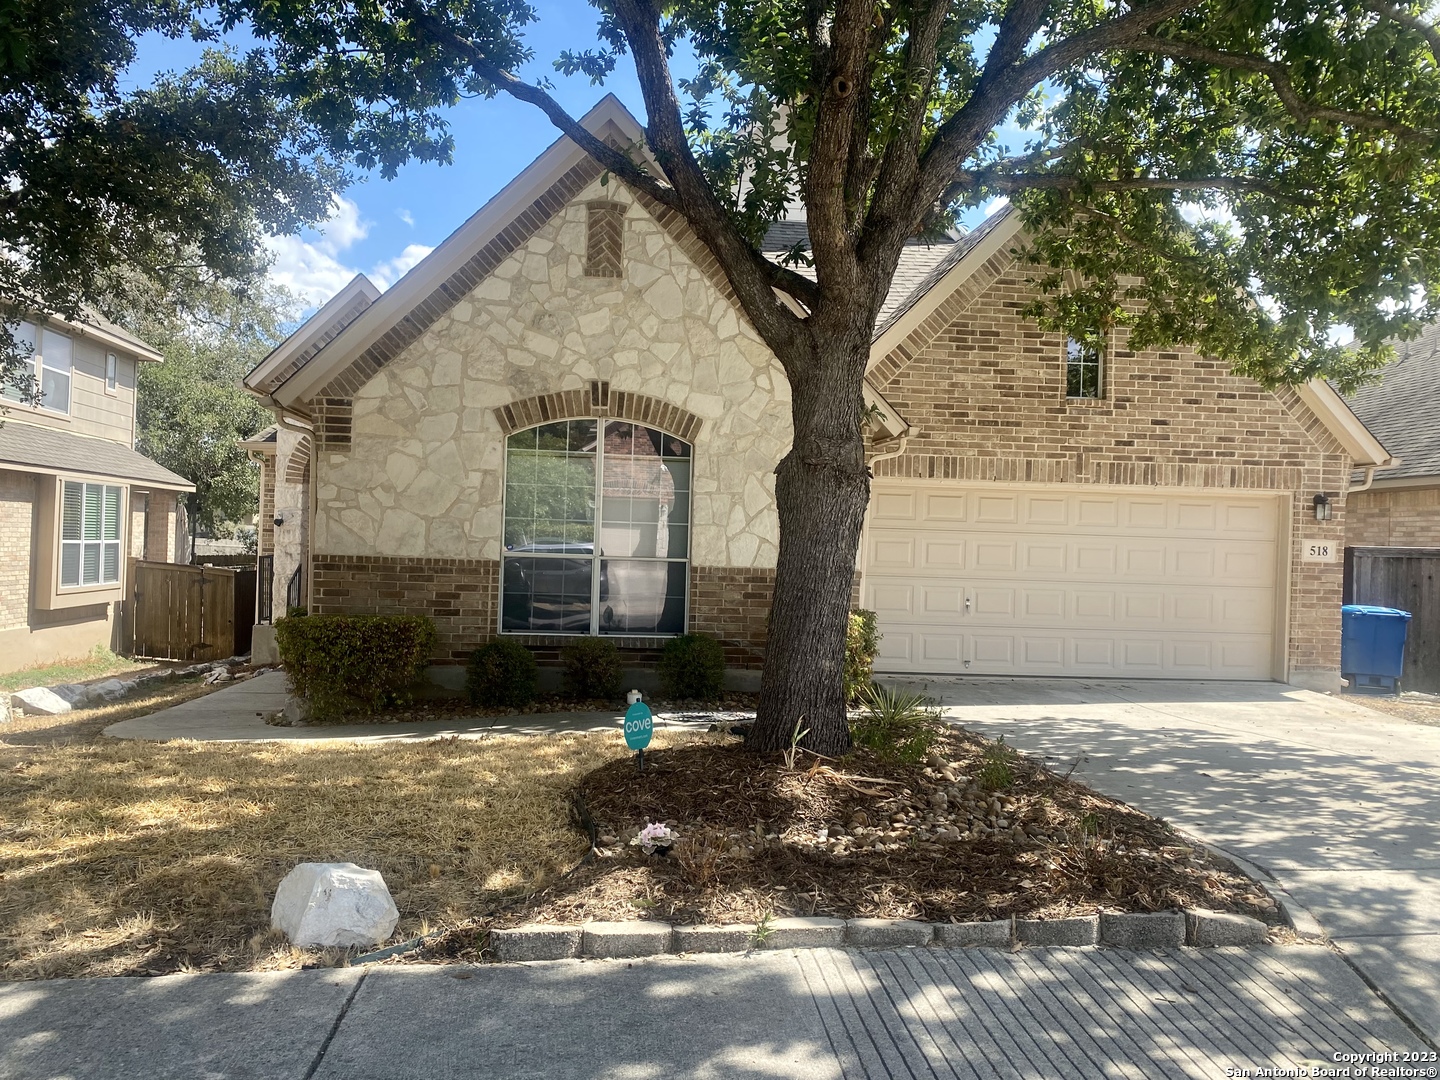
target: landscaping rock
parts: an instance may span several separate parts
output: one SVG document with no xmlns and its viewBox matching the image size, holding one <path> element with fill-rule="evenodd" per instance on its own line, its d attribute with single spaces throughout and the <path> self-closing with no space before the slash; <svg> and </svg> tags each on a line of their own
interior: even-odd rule
<svg viewBox="0 0 1440 1080">
<path fill-rule="evenodd" d="M 1184 913 L 1187 929 L 1186 941 L 1190 946 L 1203 947 L 1243 946 L 1263 943 L 1267 940 L 1269 928 L 1261 921 L 1235 913 L 1193 909 Z"/>
<path fill-rule="evenodd" d="M 1108 913 L 1100 915 L 1100 943 L 1118 947 L 1138 949 L 1173 948 L 1183 947 L 1186 940 L 1186 920 L 1183 911 L 1150 913 Z"/>
<path fill-rule="evenodd" d="M 741 952 L 749 950 L 754 944 L 754 927 L 746 924 L 727 924 L 723 925 L 700 925 L 676 927 L 674 931 L 674 947 L 676 952 L 689 953 Z"/>
<path fill-rule="evenodd" d="M 71 702 L 48 688 L 42 687 L 35 687 L 14 692 L 11 696 L 13 706 L 23 713 L 34 715 L 60 715 L 74 710 Z"/>
<path fill-rule="evenodd" d="M 581 926 L 532 924 L 514 928 L 492 930 L 490 936 L 490 949 L 498 960 L 511 962 L 569 959 L 579 955 L 582 941 L 582 930 Z"/>
<path fill-rule="evenodd" d="M 73 708 L 79 708 L 85 706 L 91 695 L 91 687 L 86 684 L 60 684 L 49 688 L 58 696 L 69 702 Z"/>
<path fill-rule="evenodd" d="M 928 946 L 934 939 L 934 927 L 929 923 L 910 920 L 873 918 L 852 918 L 845 922 L 845 944 L 853 946 L 889 947 Z"/>
<path fill-rule="evenodd" d="M 94 685 L 90 687 L 90 697 L 108 702 L 117 700 L 125 695 L 131 689 L 130 684 L 118 679 L 110 679 Z"/>
<path fill-rule="evenodd" d="M 961 923 L 941 923 L 934 926 L 936 944 L 948 947 L 965 947 L 978 946 L 1003 948 L 1011 945 L 1013 929 L 1011 919 Z"/>
<path fill-rule="evenodd" d="M 1049 920 L 1041 919 L 1017 919 L 1015 925 L 1016 937 L 1022 944 L 1038 946 L 1091 946 L 1097 944 L 1099 929 L 1099 916 L 1084 916 Z"/>
<path fill-rule="evenodd" d="M 592 922 L 584 925 L 581 946 L 581 954 L 588 957 L 603 958 L 632 958 L 661 954 L 669 951 L 673 935 L 670 924 L 653 921 L 636 921 L 632 922 Z"/>
<path fill-rule="evenodd" d="M 799 947 L 840 947 L 844 944 L 845 920 L 833 918 L 813 917 L 798 917 L 773 920 L 768 925 L 769 932 L 760 944 L 762 948 L 771 949 Z"/>
<path fill-rule="evenodd" d="M 299 946 L 342 947 L 374 945 L 390 937 L 398 920 L 398 911 L 380 872 L 350 863 L 301 863 L 280 882 L 272 908 L 272 926 L 284 932 L 292 943 Z"/>
</svg>

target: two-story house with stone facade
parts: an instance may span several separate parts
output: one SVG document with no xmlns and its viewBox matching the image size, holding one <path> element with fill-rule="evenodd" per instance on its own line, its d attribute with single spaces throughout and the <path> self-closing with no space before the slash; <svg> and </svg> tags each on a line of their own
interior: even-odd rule
<svg viewBox="0 0 1440 1080">
<path fill-rule="evenodd" d="M 7 411 L 0 423 L 0 673 L 88 654 L 97 646 L 117 647 L 119 607 L 127 595 L 127 568 L 132 557 L 173 562 L 177 551 L 177 499 L 194 485 L 135 450 L 136 383 L 139 364 L 161 362 L 163 357 L 150 346 L 96 315 L 80 320 L 25 317 L 15 332 L 31 358 L 42 395 L 38 406 L 1 400 Z"/>
<path fill-rule="evenodd" d="M 788 386 L 780 366 L 739 309 L 721 272 L 682 221 L 612 178 L 562 138 L 387 293 L 356 280 L 246 380 L 276 413 L 276 429 L 251 447 L 264 461 L 265 542 L 284 563 L 273 583 L 314 612 L 410 612 L 432 616 L 441 632 L 437 663 L 454 663 L 493 635 L 513 635 L 547 658 L 571 635 L 605 635 L 642 655 L 682 630 L 716 634 L 739 665 L 760 664 L 778 541 L 772 470 L 790 445 Z M 1339 687 L 1339 613 L 1347 486 L 1353 469 L 1388 463 L 1388 453 L 1325 383 L 1270 391 L 1189 350 L 1132 351 L 1122 332 L 1096 343 L 1044 331 L 1021 313 L 1035 293 L 1014 253 L 1023 239 L 1017 216 L 1003 211 L 964 237 L 908 249 L 876 331 L 866 392 L 872 406 L 872 503 L 857 564 L 859 601 L 879 614 L 882 672 L 1278 680 L 1323 688 Z M 642 143 L 641 126 L 611 97 L 583 119 L 589 130 L 622 146 Z M 803 222 L 780 223 L 767 243 L 780 251 L 804 233 Z"/>
</svg>

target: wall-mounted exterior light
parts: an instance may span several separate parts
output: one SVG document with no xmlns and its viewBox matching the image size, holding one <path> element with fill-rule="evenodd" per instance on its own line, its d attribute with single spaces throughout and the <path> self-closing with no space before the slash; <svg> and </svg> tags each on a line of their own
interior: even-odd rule
<svg viewBox="0 0 1440 1080">
<path fill-rule="evenodd" d="M 1315 519 L 1320 522 L 1331 520 L 1332 514 L 1332 507 L 1330 499 L 1325 493 L 1317 493 L 1313 499 Z"/>
</svg>

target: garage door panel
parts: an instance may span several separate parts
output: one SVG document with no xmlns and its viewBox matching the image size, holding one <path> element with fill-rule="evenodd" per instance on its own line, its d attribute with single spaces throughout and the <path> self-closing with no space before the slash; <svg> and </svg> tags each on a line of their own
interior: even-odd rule
<svg viewBox="0 0 1440 1080">
<path fill-rule="evenodd" d="M 1279 520 L 1276 500 L 1197 494 L 1038 491 L 878 486 L 865 565 L 867 598 L 880 617 L 882 644 L 878 671 L 1270 678 Z"/>
</svg>

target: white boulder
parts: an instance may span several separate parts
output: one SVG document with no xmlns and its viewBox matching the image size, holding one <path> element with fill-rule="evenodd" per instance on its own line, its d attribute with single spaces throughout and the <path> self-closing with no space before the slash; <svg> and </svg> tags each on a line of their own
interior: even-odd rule
<svg viewBox="0 0 1440 1080">
<path fill-rule="evenodd" d="M 70 712 L 74 708 L 70 702 L 47 687 L 34 687 L 15 692 L 11 695 L 12 707 L 23 713 L 34 715 L 57 715 Z"/>
<path fill-rule="evenodd" d="M 280 882 L 272 908 L 272 927 L 283 931 L 293 944 L 300 946 L 343 947 L 372 945 L 386 940 L 393 932 L 398 919 L 398 911 L 380 872 L 350 863 L 301 863 Z"/>
</svg>

